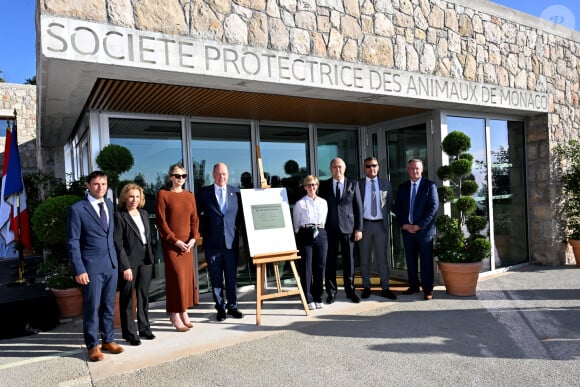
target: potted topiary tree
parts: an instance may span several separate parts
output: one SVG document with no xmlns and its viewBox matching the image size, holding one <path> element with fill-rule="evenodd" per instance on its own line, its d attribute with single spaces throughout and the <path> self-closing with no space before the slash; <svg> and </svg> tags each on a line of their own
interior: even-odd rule
<svg viewBox="0 0 580 387">
<path fill-rule="evenodd" d="M 487 227 L 487 218 L 474 214 L 478 206 L 472 195 L 478 191 L 478 185 L 471 174 L 473 156 L 467 152 L 471 147 L 470 137 L 461 132 L 455 131 L 448 134 L 442 142 L 442 149 L 449 157 L 449 165 L 441 166 L 437 171 L 438 177 L 443 181 L 448 181 L 449 185 L 439 187 L 438 191 L 440 200 L 444 203 L 451 203 L 451 215 L 439 215 L 436 221 L 437 233 L 434 249 L 434 253 L 438 260 L 438 265 L 442 273 L 448 295 L 467 296 L 475 295 L 478 277 L 484 259 L 491 255 L 491 244 L 485 235 L 480 234 Z"/>
<path fill-rule="evenodd" d="M 97 166 L 107 174 L 109 187 L 113 190 L 115 197 L 118 195 L 117 188 L 119 182 L 119 176 L 123 173 L 130 170 L 135 162 L 130 150 L 123 146 L 114 144 L 109 144 L 100 151 L 96 159 Z"/>
<path fill-rule="evenodd" d="M 74 317 L 82 314 L 82 298 L 78 286 L 74 280 L 72 270 L 69 263 L 66 245 L 66 212 L 71 205 L 82 198 L 75 195 L 59 195 L 47 199 L 38 205 L 31 219 L 32 230 L 43 249 L 44 262 L 39 265 L 38 273 L 43 274 L 46 285 L 55 296 L 61 317 Z"/>
<path fill-rule="evenodd" d="M 564 214 L 566 218 L 564 223 L 566 239 L 568 243 L 572 246 L 576 264 L 580 266 L 580 143 L 576 140 L 571 140 L 567 143 L 558 145 L 555 149 L 555 153 L 559 160 L 561 167 L 562 165 L 561 177 L 563 193 L 562 197 L 563 201 L 562 206 Z"/>
</svg>

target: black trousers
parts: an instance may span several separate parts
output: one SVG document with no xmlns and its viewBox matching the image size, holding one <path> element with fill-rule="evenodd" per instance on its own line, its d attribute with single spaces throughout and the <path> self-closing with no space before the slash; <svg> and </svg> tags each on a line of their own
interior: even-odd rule
<svg viewBox="0 0 580 387">
<path fill-rule="evenodd" d="M 354 242 L 352 238 L 352 234 L 344 234 L 340 232 L 335 232 L 327 230 L 328 244 L 328 251 L 326 264 L 325 279 L 326 291 L 328 295 L 336 294 L 337 290 L 336 271 L 337 258 L 339 245 L 342 257 L 344 286 L 345 292 L 348 296 L 349 295 L 354 293 L 354 284 L 353 280 L 354 276 Z"/>
<path fill-rule="evenodd" d="M 327 252 L 328 248 L 326 231 L 322 228 L 318 228 L 318 235 L 315 239 L 313 236 L 313 229 L 309 228 L 300 228 L 296 238 L 299 251 L 301 258 L 298 262 L 298 267 L 301 284 L 308 303 L 316 302 L 322 303 L 323 286 Z"/>
<path fill-rule="evenodd" d="M 152 264 L 147 265 L 143 264 L 136 267 L 132 267 L 133 277 L 133 281 L 125 281 L 121 272 L 119 276 L 120 301 L 119 301 L 122 332 L 123 337 L 134 335 L 150 331 L 150 325 L 148 312 L 149 304 L 149 292 L 152 278 L 153 268 Z M 132 312 L 134 308 L 133 305 L 133 292 L 135 289 L 137 304 L 137 325 L 136 327 Z"/>
</svg>

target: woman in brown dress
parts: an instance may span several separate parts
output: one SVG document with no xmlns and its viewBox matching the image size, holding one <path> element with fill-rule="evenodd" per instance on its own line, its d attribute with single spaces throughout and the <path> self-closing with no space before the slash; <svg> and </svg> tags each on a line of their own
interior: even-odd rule
<svg viewBox="0 0 580 387">
<path fill-rule="evenodd" d="M 170 316 L 170 320 L 177 331 L 184 332 L 193 326 L 189 319 L 186 309 L 193 306 L 194 280 L 193 248 L 199 235 L 198 227 L 199 225 L 195 197 L 190 191 L 182 189 L 188 174 L 182 164 L 174 164 L 169 169 L 169 176 L 170 184 L 168 188 L 160 190 L 157 197 L 156 212 L 158 230 L 161 238 L 165 264 L 166 290 L 166 310 Z"/>
</svg>

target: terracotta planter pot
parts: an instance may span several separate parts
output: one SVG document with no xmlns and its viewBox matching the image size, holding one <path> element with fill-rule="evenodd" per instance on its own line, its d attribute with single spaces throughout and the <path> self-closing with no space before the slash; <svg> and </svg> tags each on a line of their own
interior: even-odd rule
<svg viewBox="0 0 580 387">
<path fill-rule="evenodd" d="M 476 289 L 478 280 L 478 276 L 483 264 L 482 262 L 466 263 L 458 263 L 438 262 L 439 269 L 441 270 L 446 288 L 447 293 L 454 296 L 474 296 L 476 293 Z"/>
<path fill-rule="evenodd" d="M 572 248 L 576 263 L 576 266 L 580 266 L 580 240 L 576 240 L 570 239 L 569 242 Z"/>
<path fill-rule="evenodd" d="M 81 292 L 79 288 L 71 288 L 69 289 L 50 289 L 56 300 L 57 305 L 60 313 L 60 317 L 65 318 L 76 317 L 82 315 L 83 305 L 83 301 Z"/>
</svg>

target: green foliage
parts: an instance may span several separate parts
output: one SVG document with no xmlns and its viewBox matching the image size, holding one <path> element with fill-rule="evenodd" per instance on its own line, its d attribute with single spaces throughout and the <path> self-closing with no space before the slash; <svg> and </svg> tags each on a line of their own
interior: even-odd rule
<svg viewBox="0 0 580 387">
<path fill-rule="evenodd" d="M 80 200 L 81 196 L 71 195 L 61 195 L 49 198 L 39 204 L 31 219 L 31 225 L 34 237 L 41 243 L 48 254 L 47 259 L 39 266 L 39 273 L 44 274 L 46 284 L 49 288 L 64 289 L 76 286 L 68 259 L 66 248 L 66 225 L 67 211 L 70 206 Z"/>
<path fill-rule="evenodd" d="M 53 289 L 69 289 L 78 286 L 76 282 L 69 262 L 58 255 L 50 255 L 47 259 L 39 265 L 38 273 L 44 274 L 44 281 L 47 287 Z"/>
<path fill-rule="evenodd" d="M 471 147 L 470 138 L 464 132 L 454 131 L 449 133 L 442 142 L 442 148 L 445 153 L 451 157 L 456 158 L 463 153 L 468 151 Z"/>
<path fill-rule="evenodd" d="M 453 200 L 455 196 L 455 192 L 453 188 L 448 186 L 442 186 L 437 188 L 440 201 L 444 202 L 445 203 L 449 202 Z"/>
<path fill-rule="evenodd" d="M 51 246 L 64 245 L 66 242 L 66 215 L 69 207 L 81 199 L 81 197 L 73 195 L 62 195 L 49 198 L 40 204 L 37 208 L 31 220 L 31 224 L 32 230 L 38 240 L 46 246 Z"/>
<path fill-rule="evenodd" d="M 450 185 L 437 188 L 441 201 L 451 203 L 453 218 L 443 214 L 437 218 L 436 225 L 438 232 L 434 248 L 434 253 L 441 262 L 478 262 L 490 256 L 491 252 L 491 243 L 479 233 L 487 226 L 487 218 L 473 215 L 477 208 L 477 204 L 472 195 L 478 191 L 479 187 L 471 175 L 473 156 L 467 152 L 471 146 L 470 138 L 462 132 L 455 131 L 448 134 L 442 142 L 442 148 L 448 155 L 450 159 L 450 165 L 440 167 L 436 174 L 445 181 L 449 181 Z M 468 230 L 469 236 L 464 234 L 464 227 Z"/>
<path fill-rule="evenodd" d="M 465 180 L 462 185 L 461 190 L 461 195 L 466 196 L 470 196 L 474 194 L 478 191 L 479 186 L 478 185 L 474 180 Z"/>
<path fill-rule="evenodd" d="M 568 239 L 580 240 L 580 143 L 576 140 L 571 140 L 567 143 L 558 145 L 555 149 L 555 153 L 563 167 L 561 174 L 561 178 L 563 191 L 563 208 L 566 219 L 565 226 Z"/>
<path fill-rule="evenodd" d="M 120 145 L 113 144 L 109 144 L 100 151 L 96 159 L 97 164 L 108 176 L 109 185 L 113 190 L 117 189 L 119 176 L 123 173 L 130 170 L 133 167 L 134 159 L 129 149 Z"/>
</svg>

